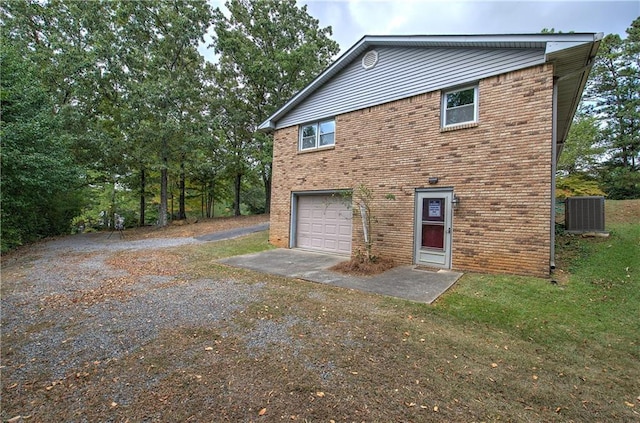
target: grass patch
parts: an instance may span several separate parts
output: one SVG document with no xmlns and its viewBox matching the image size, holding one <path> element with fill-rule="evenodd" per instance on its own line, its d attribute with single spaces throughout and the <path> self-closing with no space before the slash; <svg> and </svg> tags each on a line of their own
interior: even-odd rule
<svg viewBox="0 0 640 423">
<path fill-rule="evenodd" d="M 181 251 L 186 252 L 193 259 L 201 258 L 208 261 L 217 260 L 228 257 L 254 253 L 269 250 L 275 248 L 268 243 L 268 231 L 263 231 L 250 234 L 242 237 L 220 241 L 207 243 L 203 245 L 199 245 L 183 247 Z"/>
<path fill-rule="evenodd" d="M 637 364 L 640 357 L 640 228 L 635 210 L 640 209 L 640 202 L 623 202 L 607 201 L 607 215 L 612 217 L 606 228 L 612 235 L 608 238 L 583 238 L 577 235 L 561 234 L 557 237 L 558 271 L 564 274 L 561 283 L 553 284 L 546 280 L 526 277 L 467 274 L 457 284 L 455 288 L 438 301 L 435 312 L 460 324 L 465 323 L 506 334 L 525 343 L 519 359 L 533 361 L 533 355 L 543 357 L 547 362 L 555 362 L 559 373 L 565 376 L 571 371 L 580 380 L 590 380 L 592 387 L 584 392 L 590 405 L 598 404 L 599 409 L 612 411 L 608 417 L 629 420 L 639 417 L 636 410 L 640 405 L 635 381 L 640 380 L 640 370 Z"/>
<path fill-rule="evenodd" d="M 632 210 L 623 204 L 607 202 L 611 238 L 599 239 L 559 235 L 557 252 L 564 278 L 557 284 L 539 278 L 467 274 L 433 306 L 219 265 L 215 260 L 233 255 L 258 252 L 269 248 L 265 232 L 237 239 L 170 250 L 180 256 L 180 271 L 191 277 L 261 284 L 254 297 L 235 312 L 210 327 L 172 327 L 141 348 L 117 360 L 88 362 L 54 384 L 43 376 L 26 383 L 11 365 L 3 370 L 3 420 L 20 414 L 38 420 L 77 421 L 365 421 L 448 422 L 466 421 L 635 421 L 639 419 L 640 302 L 639 259 L 640 225 Z M 26 340 L 15 338 L 16 350 Z M 24 326 L 37 332 L 38 326 Z"/>
<path fill-rule="evenodd" d="M 636 341 L 640 332 L 640 267 L 640 226 L 637 222 L 619 221 L 608 226 L 611 238 L 583 238 L 577 235 L 561 234 L 557 237 L 557 253 L 561 266 L 557 271 L 567 274 L 562 283 L 554 284 L 542 279 L 511 276 L 501 276 L 470 274 L 464 276 L 453 291 L 438 302 L 444 312 L 455 318 L 487 324 L 505 330 L 553 349 L 563 349 L 578 342 L 587 342 L 590 347 L 601 348 L 611 346 L 613 341 L 622 351 L 638 354 Z M 614 211 L 622 208 L 614 201 L 612 207 Z"/>
</svg>

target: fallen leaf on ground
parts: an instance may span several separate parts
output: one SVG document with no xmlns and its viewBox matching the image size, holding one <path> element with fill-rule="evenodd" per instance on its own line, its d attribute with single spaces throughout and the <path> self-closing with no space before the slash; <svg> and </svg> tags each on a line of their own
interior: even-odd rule
<svg viewBox="0 0 640 423">
<path fill-rule="evenodd" d="M 262 416 L 266 413 L 267 409 L 266 408 L 262 408 L 259 412 L 258 414 L 261 416 Z"/>
</svg>

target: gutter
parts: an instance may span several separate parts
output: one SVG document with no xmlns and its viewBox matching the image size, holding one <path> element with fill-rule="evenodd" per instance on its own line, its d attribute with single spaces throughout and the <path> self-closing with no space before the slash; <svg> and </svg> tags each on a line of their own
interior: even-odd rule
<svg viewBox="0 0 640 423">
<path fill-rule="evenodd" d="M 560 153 L 557 149 L 558 144 L 557 125 L 557 116 L 558 84 L 561 80 L 566 79 L 578 73 L 582 73 L 582 77 L 580 83 L 578 93 L 582 94 L 587 82 L 590 71 L 595 61 L 599 45 L 605 35 L 601 32 L 593 35 L 592 44 L 589 56 L 584 66 L 577 70 L 559 78 L 554 78 L 552 100 L 552 151 L 551 184 L 550 237 L 550 270 L 552 271 L 556 268 L 555 259 L 555 226 L 556 222 L 555 215 L 556 176 L 557 168 L 557 161 Z M 561 151 L 567 136 L 571 125 L 567 125 L 561 137 Z M 580 97 L 576 96 L 573 100 L 572 110 L 574 115 L 580 101 Z"/>
<path fill-rule="evenodd" d="M 558 80 L 554 77 L 552 100 L 552 144 L 551 177 L 551 199 L 550 222 L 550 270 L 552 271 L 556 268 L 555 261 L 555 222 L 556 224 L 555 213 L 556 180 L 557 162 L 557 136 L 556 132 L 557 124 L 557 112 Z"/>
</svg>

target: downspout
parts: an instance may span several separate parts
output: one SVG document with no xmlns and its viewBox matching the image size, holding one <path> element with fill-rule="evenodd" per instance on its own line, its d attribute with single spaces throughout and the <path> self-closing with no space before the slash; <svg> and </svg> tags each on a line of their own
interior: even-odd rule
<svg viewBox="0 0 640 423">
<path fill-rule="evenodd" d="M 557 78 L 554 78 L 552 100 L 552 144 L 551 177 L 551 199 L 550 222 L 550 269 L 552 272 L 555 268 L 555 216 L 556 212 L 555 208 L 556 182 L 557 160 L 557 112 L 558 82 Z"/>
</svg>

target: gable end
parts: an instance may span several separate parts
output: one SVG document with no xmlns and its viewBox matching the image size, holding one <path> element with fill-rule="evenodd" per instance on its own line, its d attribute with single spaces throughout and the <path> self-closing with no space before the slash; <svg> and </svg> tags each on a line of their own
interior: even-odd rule
<svg viewBox="0 0 640 423">
<path fill-rule="evenodd" d="M 489 49 L 485 48 L 465 49 L 405 47 L 379 47 L 376 66 L 369 69 L 362 69 L 362 59 L 366 51 L 287 114 L 277 121 L 276 129 L 298 124 L 323 117 L 328 117 L 409 97 L 419 94 L 476 81 L 491 76 L 544 63 L 545 59 L 545 49 Z"/>
</svg>

